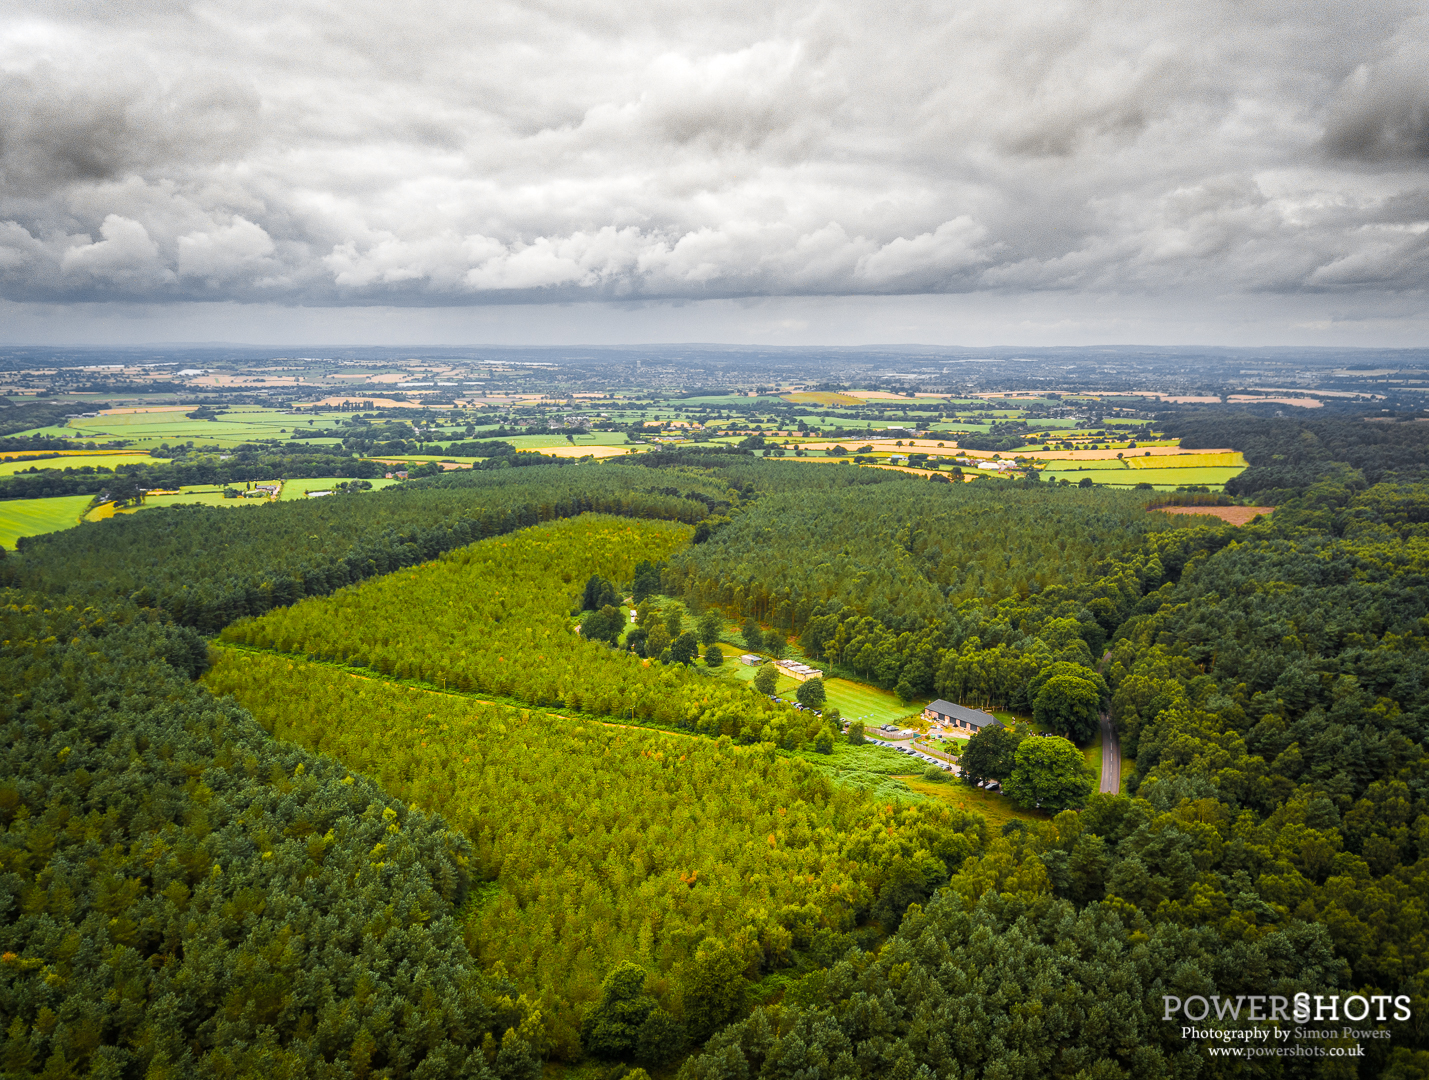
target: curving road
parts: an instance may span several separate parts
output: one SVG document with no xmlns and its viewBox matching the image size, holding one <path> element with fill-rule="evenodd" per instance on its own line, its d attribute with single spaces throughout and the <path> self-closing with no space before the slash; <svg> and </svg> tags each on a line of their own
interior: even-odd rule
<svg viewBox="0 0 1429 1080">
<path fill-rule="evenodd" d="M 1118 794 L 1120 790 L 1121 752 L 1113 723 L 1108 713 L 1101 713 L 1102 764 L 1100 792 L 1105 793 Z"/>
</svg>

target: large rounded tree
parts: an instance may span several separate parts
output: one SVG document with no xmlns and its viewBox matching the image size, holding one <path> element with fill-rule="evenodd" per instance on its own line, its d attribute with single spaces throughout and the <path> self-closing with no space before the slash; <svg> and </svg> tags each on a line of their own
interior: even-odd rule
<svg viewBox="0 0 1429 1080">
<path fill-rule="evenodd" d="M 826 689 L 822 677 L 814 677 L 802 682 L 796 690 L 796 700 L 807 708 L 816 709 L 821 709 L 826 701 Z"/>
<path fill-rule="evenodd" d="M 1011 731 L 999 723 L 982 729 L 969 740 L 958 759 L 962 777 L 969 785 L 976 785 L 989 780 L 1005 780 L 1013 771 L 1015 750 L 1024 737 Z"/>
<path fill-rule="evenodd" d="M 1088 743 L 1095 737 L 1099 724 L 1099 710 L 1101 695 L 1098 687 L 1091 681 L 1071 675 L 1058 675 L 1046 681 L 1034 700 L 1033 707 L 1034 718 L 1039 725 L 1057 734 L 1066 736 L 1080 743 Z"/>
<path fill-rule="evenodd" d="M 1055 736 L 1026 738 L 1017 746 L 1012 774 L 1003 785 L 1004 791 L 1016 802 L 1025 807 L 1039 807 L 1053 814 L 1065 809 L 1083 806 L 1095 788 L 1095 777 L 1080 751 L 1071 742 Z"/>
</svg>

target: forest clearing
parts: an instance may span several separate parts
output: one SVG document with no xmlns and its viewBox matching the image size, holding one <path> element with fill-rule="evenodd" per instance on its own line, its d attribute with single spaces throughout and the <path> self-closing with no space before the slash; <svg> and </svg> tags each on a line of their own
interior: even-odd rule
<svg viewBox="0 0 1429 1080">
<path fill-rule="evenodd" d="M 1270 516 L 1276 508 L 1267 506 L 1173 506 L 1171 507 L 1155 507 L 1156 511 L 1173 515 L 1202 516 L 1214 517 L 1233 525 L 1246 525 L 1259 516 Z"/>
</svg>

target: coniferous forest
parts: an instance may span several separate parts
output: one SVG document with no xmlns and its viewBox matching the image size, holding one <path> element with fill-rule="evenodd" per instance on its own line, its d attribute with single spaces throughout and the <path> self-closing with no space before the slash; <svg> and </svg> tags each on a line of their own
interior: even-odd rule
<svg viewBox="0 0 1429 1080">
<path fill-rule="evenodd" d="M 0 1004 L 5 1076 L 535 1077 L 540 1076 L 740 1078 L 1423 1076 L 1429 1069 L 1429 497 L 1417 473 L 1418 429 L 1364 435 L 1347 420 L 1183 431 L 1188 445 L 1246 445 L 1245 493 L 1274 500 L 1275 513 L 1247 525 L 1147 511 L 1148 495 L 1006 478 L 949 485 L 898 472 L 673 450 L 612 461 L 451 472 L 378 493 L 246 510 L 162 509 L 34 539 L 1 560 Z M 911 704 L 936 696 L 1020 719 L 972 738 L 963 755 L 969 780 L 999 780 L 1027 805 L 995 823 L 976 809 L 966 780 L 869 786 L 890 751 L 851 745 L 833 722 L 718 673 L 686 627 L 708 613 L 787 641 L 807 662 Z M 1164 998 L 1299 994 L 1403 1000 L 1354 1059 L 1343 1031 L 1304 1039 L 1324 1056 L 1229 1059 L 1208 1056 L 1237 1018 L 1211 1015 L 1190 1038 L 1163 1017 Z M 1125 793 L 1038 796 L 1026 780 L 1040 732 L 1089 747 L 1106 715 L 1121 742 Z"/>
</svg>

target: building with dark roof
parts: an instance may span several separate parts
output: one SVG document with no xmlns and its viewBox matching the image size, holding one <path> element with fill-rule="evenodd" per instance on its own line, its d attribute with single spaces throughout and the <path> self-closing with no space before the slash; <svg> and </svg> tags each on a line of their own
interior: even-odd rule
<svg viewBox="0 0 1429 1080">
<path fill-rule="evenodd" d="M 1001 722 L 991 714 L 939 699 L 925 708 L 922 715 L 925 720 L 965 731 L 977 732 L 988 726 L 1001 726 Z"/>
</svg>

